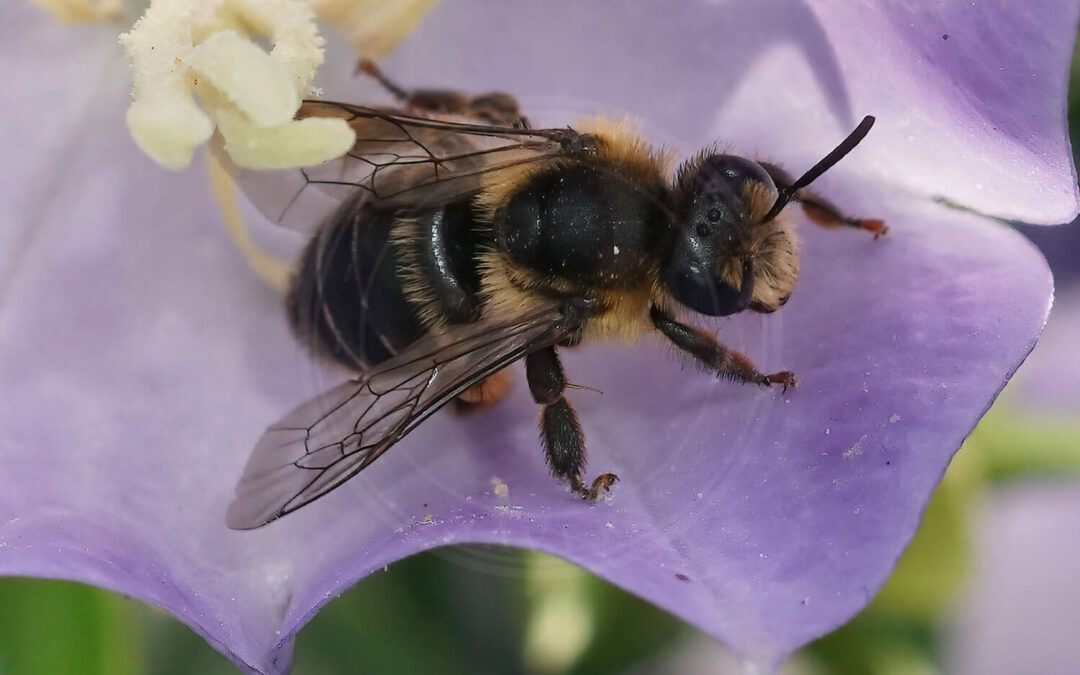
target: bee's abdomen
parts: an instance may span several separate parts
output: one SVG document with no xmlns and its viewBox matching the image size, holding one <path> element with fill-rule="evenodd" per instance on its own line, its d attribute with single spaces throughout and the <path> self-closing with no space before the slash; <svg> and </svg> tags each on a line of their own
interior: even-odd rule
<svg viewBox="0 0 1080 675">
<path fill-rule="evenodd" d="M 461 201 L 410 215 L 398 230 L 395 243 L 405 263 L 406 293 L 411 301 L 421 307 L 421 319 L 429 326 L 437 326 L 443 323 L 464 323 L 478 319 L 480 311 L 479 291 L 481 283 L 478 259 L 478 249 L 490 245 L 490 228 L 477 223 L 472 206 L 468 201 Z"/>
<path fill-rule="evenodd" d="M 297 335 L 318 353 L 328 356 L 349 368 L 358 371 L 387 359 L 401 351 L 425 333 L 417 308 L 406 296 L 401 279 L 401 253 L 392 241 L 392 231 L 399 221 L 395 213 L 365 208 L 357 197 L 344 202 L 308 245 L 304 253 L 287 302 L 288 317 Z"/>
</svg>

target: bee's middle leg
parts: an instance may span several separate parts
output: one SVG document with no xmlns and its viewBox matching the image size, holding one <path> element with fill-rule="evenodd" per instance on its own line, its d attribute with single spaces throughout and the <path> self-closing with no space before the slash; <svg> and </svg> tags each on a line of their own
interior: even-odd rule
<svg viewBox="0 0 1080 675">
<path fill-rule="evenodd" d="M 692 356 L 719 376 L 739 382 L 763 385 L 781 384 L 785 389 L 796 384 L 796 379 L 789 370 L 770 374 L 761 373 L 748 357 L 723 345 L 711 334 L 701 329 L 681 323 L 654 306 L 649 314 L 654 325 L 659 330 L 680 349 Z"/>
<path fill-rule="evenodd" d="M 581 477 L 586 463 L 586 452 L 583 433 L 574 410 L 564 395 L 566 380 L 559 358 L 554 347 L 548 347 L 532 353 L 526 357 L 526 370 L 529 387 L 535 401 L 543 406 L 540 422 L 541 435 L 550 469 L 556 477 L 568 481 L 574 491 L 589 500 L 595 500 L 619 479 L 612 473 L 603 473 L 593 481 L 590 487 L 586 487 Z"/>
</svg>

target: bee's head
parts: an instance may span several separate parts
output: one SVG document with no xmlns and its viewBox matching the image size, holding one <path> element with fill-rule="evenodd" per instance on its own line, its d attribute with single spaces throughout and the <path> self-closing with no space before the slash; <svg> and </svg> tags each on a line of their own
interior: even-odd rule
<svg viewBox="0 0 1080 675">
<path fill-rule="evenodd" d="M 798 245 L 790 221 L 781 217 L 782 210 L 791 200 L 800 198 L 800 191 L 834 165 L 862 141 L 874 123 L 874 117 L 867 115 L 850 135 L 794 182 L 784 175 L 783 185 L 777 186 L 761 164 L 735 155 L 702 153 L 680 166 L 674 197 L 675 229 L 665 256 L 662 272 L 664 285 L 679 303 L 706 315 L 725 316 L 749 309 L 759 312 L 773 312 L 786 302 L 798 278 Z"/>
<path fill-rule="evenodd" d="M 778 200 L 778 190 L 763 166 L 751 160 L 730 154 L 702 154 L 680 167 L 675 196 L 675 231 L 665 258 L 663 277 L 667 289 L 679 303 L 706 315 L 725 316 L 749 309 L 760 312 L 773 312 L 786 302 L 798 278 L 798 244 L 788 219 L 775 217 L 771 209 Z"/>
</svg>

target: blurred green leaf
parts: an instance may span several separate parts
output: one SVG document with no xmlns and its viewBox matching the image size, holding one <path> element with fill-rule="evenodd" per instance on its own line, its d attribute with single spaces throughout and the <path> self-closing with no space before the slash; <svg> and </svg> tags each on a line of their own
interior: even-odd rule
<svg viewBox="0 0 1080 675">
<path fill-rule="evenodd" d="M 599 673 L 620 673 L 632 666 L 652 660 L 660 653 L 673 645 L 678 637 L 693 629 L 676 617 L 590 574 L 586 589 L 591 602 L 595 606 L 597 630 L 591 643 L 574 669 L 570 671 L 576 675 L 589 675 Z"/>
<path fill-rule="evenodd" d="M 830 675 L 934 675 L 945 672 L 935 665 L 939 636 L 934 626 L 927 622 L 909 620 L 872 611 L 865 611 L 849 623 L 837 631 L 818 640 L 802 652 L 820 667 L 821 671 Z"/>
<path fill-rule="evenodd" d="M 977 446 L 983 468 L 988 478 L 999 481 L 1020 477 L 1045 476 L 1080 475 L 1080 421 L 1062 416 L 1037 416 L 1029 412 L 1018 412 L 1005 400 L 995 406 L 983 419 L 971 437 L 971 442 Z"/>
<path fill-rule="evenodd" d="M 7 578 L 0 581 L 0 675 L 134 675 L 144 673 L 141 635 L 138 617 L 145 608 L 135 602 L 108 591 L 75 583 L 34 579 Z"/>
<path fill-rule="evenodd" d="M 527 582 L 530 620 L 526 627 L 525 660 L 527 672 L 542 675 L 569 673 L 580 674 L 620 673 L 632 666 L 652 659 L 690 629 L 684 622 L 573 564 L 546 554 L 529 551 L 530 571 Z"/>
<path fill-rule="evenodd" d="M 520 623 L 514 612 L 515 580 L 468 568 L 440 551 L 410 557 L 364 579 L 356 587 L 325 607 L 299 635 L 294 672 L 298 675 L 345 672 L 411 674 L 447 673 L 512 673 L 518 670 Z"/>
</svg>

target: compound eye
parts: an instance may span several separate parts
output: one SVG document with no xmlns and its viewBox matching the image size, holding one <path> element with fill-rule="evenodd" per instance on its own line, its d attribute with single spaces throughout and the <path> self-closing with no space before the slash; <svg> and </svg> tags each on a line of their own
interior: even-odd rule
<svg viewBox="0 0 1080 675">
<path fill-rule="evenodd" d="M 761 165 L 754 161 L 734 155 L 723 154 L 710 156 L 702 163 L 702 171 L 706 174 L 727 182 L 737 188 L 747 181 L 761 182 L 770 187 L 775 188 L 771 178 Z"/>
</svg>

